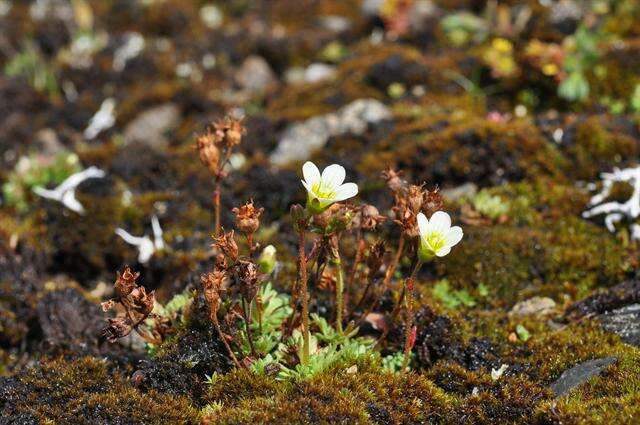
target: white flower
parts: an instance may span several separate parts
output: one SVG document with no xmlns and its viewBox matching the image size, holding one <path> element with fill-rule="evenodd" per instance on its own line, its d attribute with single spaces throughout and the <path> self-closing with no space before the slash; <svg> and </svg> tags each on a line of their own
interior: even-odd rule
<svg viewBox="0 0 640 425">
<path fill-rule="evenodd" d="M 435 256 L 442 257 L 448 254 L 453 246 L 460 242 L 463 236 L 463 232 L 460 226 L 451 227 L 451 218 L 446 212 L 440 211 L 436 211 L 432 216 L 430 220 L 422 213 L 417 214 L 417 220 L 420 236 L 419 254 L 422 261 L 427 261 L 431 259 Z"/>
<path fill-rule="evenodd" d="M 320 213 L 333 203 L 342 201 L 355 196 L 358 192 L 358 186 L 354 183 L 344 183 L 346 173 L 344 167 L 337 164 L 333 164 L 325 168 L 321 174 L 318 168 L 314 163 L 307 161 L 303 166 L 303 173 L 304 179 L 302 183 L 308 193 L 308 200 L 307 207 L 314 213 Z"/>
</svg>

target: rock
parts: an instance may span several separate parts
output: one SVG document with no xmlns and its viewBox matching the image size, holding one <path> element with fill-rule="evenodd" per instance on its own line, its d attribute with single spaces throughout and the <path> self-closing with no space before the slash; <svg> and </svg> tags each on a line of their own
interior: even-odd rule
<svg viewBox="0 0 640 425">
<path fill-rule="evenodd" d="M 550 21 L 557 30 L 566 35 L 572 34 L 576 29 L 583 15 L 583 11 L 578 3 L 572 0 L 562 0 L 555 2 L 551 5 Z"/>
<path fill-rule="evenodd" d="M 142 112 L 127 125 L 124 131 L 124 140 L 125 144 L 130 144 L 134 142 L 141 142 L 148 146 L 159 148 L 167 147 L 168 142 L 166 135 L 167 132 L 174 129 L 179 125 L 180 119 L 180 110 L 174 103 L 166 103 L 146 110 Z"/>
<path fill-rule="evenodd" d="M 73 347 L 77 349 L 81 347 L 97 347 L 100 332 L 104 317 L 98 305 L 87 300 L 80 292 L 73 288 L 48 292 L 40 301 L 37 306 L 38 320 L 46 341 L 53 347 Z"/>
<path fill-rule="evenodd" d="M 217 6 L 213 4 L 205 4 L 200 10 L 199 14 L 200 18 L 207 28 L 212 29 L 217 29 L 222 25 L 223 21 L 223 14 Z"/>
<path fill-rule="evenodd" d="M 47 156 L 53 156 L 65 150 L 64 145 L 60 141 L 56 133 L 53 129 L 49 128 L 45 128 L 38 131 L 35 135 L 35 144 L 39 152 Z"/>
<path fill-rule="evenodd" d="M 243 89 L 255 91 L 265 91 L 268 87 L 277 83 L 277 78 L 269 65 L 265 59 L 259 56 L 249 56 L 242 64 L 235 77 L 236 81 Z"/>
<path fill-rule="evenodd" d="M 361 5 L 361 10 L 364 15 L 368 17 L 373 17 L 377 16 L 380 10 L 384 3 L 384 0 L 364 0 Z"/>
<path fill-rule="evenodd" d="M 343 107 L 335 113 L 314 117 L 300 123 L 294 123 L 285 129 L 274 152 L 270 158 L 272 164 L 279 166 L 295 161 L 307 160 L 313 152 L 324 147 L 330 137 L 351 133 L 358 135 L 362 134 L 370 124 L 374 124 L 383 120 L 391 119 L 392 113 L 385 105 L 375 99 L 359 99 Z"/>
<path fill-rule="evenodd" d="M 451 188 L 441 190 L 440 192 L 442 196 L 446 199 L 450 201 L 455 201 L 464 198 L 469 198 L 474 196 L 478 191 L 478 186 L 470 181 L 459 186 Z"/>
<path fill-rule="evenodd" d="M 351 21 L 347 18 L 343 16 L 337 15 L 328 15 L 320 18 L 320 22 L 322 26 L 330 31 L 338 33 L 343 32 L 347 30 L 351 27 Z"/>
<path fill-rule="evenodd" d="M 312 63 L 304 72 L 304 81 L 309 83 L 313 83 L 332 78 L 336 75 L 336 70 L 334 66 L 329 65 L 322 63 Z"/>
<path fill-rule="evenodd" d="M 550 387 L 557 397 L 567 394 L 569 391 L 585 382 L 590 378 L 601 373 L 605 368 L 613 364 L 617 361 L 617 357 L 607 357 L 603 358 L 591 360 L 579 364 L 565 371 Z"/>
<path fill-rule="evenodd" d="M 538 297 L 536 296 L 524 301 L 518 302 L 511 310 L 509 314 L 511 315 L 520 317 L 535 314 L 540 315 L 545 314 L 549 312 L 554 309 L 556 305 L 555 301 L 550 298 L 546 297 Z"/>
<path fill-rule="evenodd" d="M 640 346 L 640 304 L 633 304 L 611 311 L 599 316 L 601 322 L 603 327 L 606 331 L 614 333 L 621 337 L 622 340 L 629 344 Z"/>
</svg>

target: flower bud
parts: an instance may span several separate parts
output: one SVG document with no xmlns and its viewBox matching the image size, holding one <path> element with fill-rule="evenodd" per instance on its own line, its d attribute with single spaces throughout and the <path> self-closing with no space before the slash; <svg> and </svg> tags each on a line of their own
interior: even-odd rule
<svg viewBox="0 0 640 425">
<path fill-rule="evenodd" d="M 269 245 L 264 248 L 258 260 L 258 263 L 260 267 L 261 272 L 267 274 L 271 274 L 275 268 L 277 260 L 276 259 L 276 249 L 273 245 Z"/>
</svg>

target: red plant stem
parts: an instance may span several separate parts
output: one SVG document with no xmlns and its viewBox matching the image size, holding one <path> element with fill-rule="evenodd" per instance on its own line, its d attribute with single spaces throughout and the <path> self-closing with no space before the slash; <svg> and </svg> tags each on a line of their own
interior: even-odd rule
<svg viewBox="0 0 640 425">
<path fill-rule="evenodd" d="M 303 335 L 303 349 L 301 361 L 302 365 L 307 365 L 309 361 L 310 331 L 309 326 L 308 298 L 307 277 L 307 264 L 305 250 L 305 231 L 304 226 L 301 226 L 299 233 L 299 250 L 298 254 L 299 266 L 299 274 L 300 280 L 299 284 L 300 290 L 300 295 L 302 299 L 302 313 Z"/>
<path fill-rule="evenodd" d="M 383 284 L 384 289 L 388 288 L 392 277 L 395 271 L 404 251 L 405 239 L 404 234 L 400 238 L 397 250 L 395 255 L 386 272 Z"/>
<path fill-rule="evenodd" d="M 348 283 L 349 288 L 353 288 L 354 281 L 357 273 L 357 268 L 361 261 L 366 245 L 361 231 L 358 238 L 357 249 Z"/>
<path fill-rule="evenodd" d="M 415 277 L 422 263 L 418 260 L 415 264 L 414 268 L 409 278 L 404 283 L 403 287 L 405 295 L 406 312 L 405 333 L 405 340 L 403 362 L 401 372 L 405 372 L 409 363 L 410 354 L 413 347 L 412 337 L 414 317 L 414 289 Z"/>
<path fill-rule="evenodd" d="M 216 237 L 220 235 L 220 196 L 221 188 L 220 179 L 216 177 L 215 187 L 213 195 L 214 211 L 214 234 Z"/>
<path fill-rule="evenodd" d="M 223 343 L 230 357 L 236 366 L 236 367 L 240 368 L 242 367 L 240 363 L 237 359 L 231 348 L 228 343 L 224 334 L 222 331 L 216 314 L 212 313 L 211 315 L 211 319 L 218 333 L 220 339 Z"/>
</svg>

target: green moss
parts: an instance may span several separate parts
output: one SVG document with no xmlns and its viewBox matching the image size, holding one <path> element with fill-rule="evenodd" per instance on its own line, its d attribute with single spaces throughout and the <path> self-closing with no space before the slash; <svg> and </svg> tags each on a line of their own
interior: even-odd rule
<svg viewBox="0 0 640 425">
<path fill-rule="evenodd" d="M 581 219 L 571 217 L 534 227 L 528 226 L 498 225 L 491 227 L 466 227 L 465 232 L 465 242 L 442 261 L 438 268 L 441 275 L 447 278 L 455 289 L 472 289 L 483 283 L 488 287 L 491 294 L 489 298 L 492 304 L 507 306 L 535 295 L 549 296 L 555 299 L 571 298 L 578 299 L 587 295 L 587 291 L 599 286 L 609 286 L 622 281 L 629 266 L 627 254 L 618 241 L 603 229 Z"/>
<path fill-rule="evenodd" d="M 163 423 L 196 423 L 198 414 L 185 398 L 161 395 L 153 391 L 143 393 L 133 388 L 117 374 L 111 376 L 105 362 L 94 358 L 86 357 L 74 361 L 56 360 L 42 362 L 40 366 L 28 371 L 21 379 L 21 386 L 14 389 L 6 403 L 10 405 L 14 415 L 29 415 L 41 422 L 50 421 L 57 423 L 73 423 L 80 417 L 92 423 L 127 421 L 125 422 L 158 424 Z"/>
<path fill-rule="evenodd" d="M 348 364 L 341 365 L 306 381 L 294 383 L 276 382 L 274 378 L 258 377 L 244 371 L 234 373 L 218 380 L 211 388 L 209 403 L 221 401 L 224 407 L 210 418 L 215 423 L 262 422 L 291 423 L 321 423 L 332 422 L 363 423 L 380 422 L 403 423 L 414 421 L 422 421 L 434 423 L 451 423 L 454 417 L 453 400 L 424 376 L 416 375 L 403 376 L 382 371 L 377 363 L 362 361 L 357 364 L 357 372 L 350 374 Z"/>
<path fill-rule="evenodd" d="M 579 179 L 592 180 L 596 178 L 599 172 L 608 171 L 615 166 L 630 158 L 636 157 L 640 152 L 640 147 L 632 137 L 617 131 L 611 131 L 603 125 L 603 117 L 593 116 L 576 125 L 575 143 L 567 149 L 567 157 L 571 159 L 572 167 L 570 172 Z"/>
<path fill-rule="evenodd" d="M 564 160 L 562 156 L 551 144 L 546 141 L 537 128 L 527 121 L 522 120 L 506 123 L 496 123 L 488 121 L 483 117 L 466 114 L 460 114 L 458 118 L 420 125 L 420 121 L 395 131 L 362 158 L 361 170 L 368 174 L 390 165 L 411 172 L 413 181 L 425 181 L 431 183 L 448 183 L 453 184 L 471 181 L 483 185 L 496 184 L 505 180 L 516 181 L 541 175 L 559 176 Z"/>
</svg>

